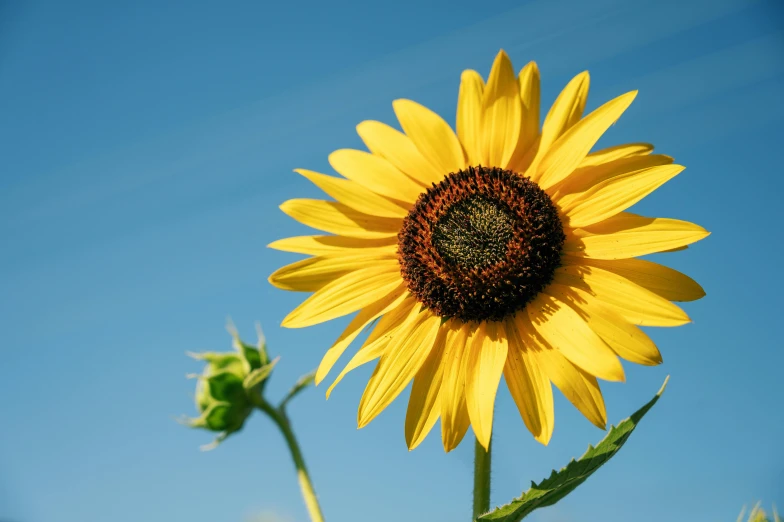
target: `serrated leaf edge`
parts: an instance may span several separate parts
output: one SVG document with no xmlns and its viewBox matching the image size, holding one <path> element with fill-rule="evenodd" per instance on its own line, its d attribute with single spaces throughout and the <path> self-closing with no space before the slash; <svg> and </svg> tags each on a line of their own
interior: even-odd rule
<svg viewBox="0 0 784 522">
<path fill-rule="evenodd" d="M 536 491 L 544 491 L 540 497 L 531 498 L 532 502 L 557 489 L 567 489 L 578 477 L 567 477 L 559 488 L 549 489 L 546 483 L 555 479 L 562 473 L 566 473 L 569 467 L 588 457 L 589 453 L 595 450 L 595 446 L 589 444 L 588 448 L 579 459 L 572 458 L 568 464 L 557 471 L 553 469 L 549 477 L 544 479 L 537 484 L 531 480 L 531 487 L 526 491 L 506 504 L 497 507 L 493 510 L 476 518 L 476 522 L 518 522 L 528 514 L 539 507 L 543 507 L 550 504 L 535 505 L 526 513 L 522 513 L 519 518 L 512 512 L 502 518 L 491 518 L 494 513 L 510 508 L 515 504 L 526 502 L 526 496 Z M 669 374 L 654 397 L 634 413 L 625 419 L 611 426 L 604 438 L 597 445 L 612 437 L 618 430 L 620 426 L 636 418 L 632 427 L 632 431 L 643 416 L 649 411 L 662 395 L 669 381 Z M 607 461 L 627 442 L 624 440 L 614 453 L 608 456 Z M 606 460 L 594 469 L 594 471 L 604 464 Z M 587 479 L 593 471 L 583 479 Z M 577 487 L 579 483 L 572 486 Z"/>
</svg>

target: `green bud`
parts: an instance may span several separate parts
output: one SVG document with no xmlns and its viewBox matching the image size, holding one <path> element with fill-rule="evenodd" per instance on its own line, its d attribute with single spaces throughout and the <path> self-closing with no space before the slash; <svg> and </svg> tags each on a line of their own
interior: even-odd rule
<svg viewBox="0 0 784 522">
<path fill-rule="evenodd" d="M 234 327 L 230 325 L 229 331 L 233 338 L 234 352 L 218 352 L 188 353 L 192 357 L 206 362 L 205 367 L 201 374 L 189 376 L 198 379 L 194 400 L 201 416 L 194 418 L 188 418 L 182 421 L 190 427 L 203 429 L 218 433 L 217 440 L 202 449 L 212 449 L 230 435 L 242 429 L 245 421 L 253 411 L 254 399 L 258 398 L 277 360 L 269 361 L 263 337 L 259 328 L 259 342 L 257 347 L 246 344 L 239 337 Z"/>
<path fill-rule="evenodd" d="M 199 428 L 218 433 L 218 437 L 213 445 L 204 449 L 211 449 L 231 434 L 240 430 L 253 410 L 253 405 L 243 386 L 243 378 L 231 371 L 224 370 L 206 375 L 213 370 L 208 364 L 204 374 L 197 376 L 198 382 L 195 397 L 196 406 L 201 415 L 195 418 L 187 419 L 186 424 L 194 428 Z"/>
</svg>

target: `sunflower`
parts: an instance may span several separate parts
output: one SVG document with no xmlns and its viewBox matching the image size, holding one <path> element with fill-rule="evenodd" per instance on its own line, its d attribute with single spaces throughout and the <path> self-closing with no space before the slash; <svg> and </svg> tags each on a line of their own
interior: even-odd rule
<svg viewBox="0 0 784 522">
<path fill-rule="evenodd" d="M 293 199 L 280 205 L 283 212 L 303 224 L 329 234 L 286 238 L 272 243 L 270 248 L 313 256 L 277 270 L 268 278 L 276 288 L 313 293 L 284 319 L 282 327 L 306 327 L 358 312 L 322 359 L 315 380 L 321 383 L 358 334 L 370 326 L 370 334 L 327 391 L 327 395 L 351 369 L 378 360 L 359 404 L 358 426 L 366 426 L 413 381 L 405 422 L 405 437 L 410 450 L 419 445 L 440 418 L 444 450 L 455 449 L 471 425 L 478 441 L 487 449 L 491 438 L 495 399 L 502 376 L 528 429 L 539 442 L 548 444 L 554 427 L 552 382 L 596 427 L 606 427 L 606 412 L 598 380 L 625 381 L 620 359 L 652 366 L 663 361 L 657 347 L 638 326 L 680 326 L 691 320 L 673 301 L 692 301 L 705 295 L 701 287 L 685 274 L 636 256 L 682 249 L 709 234 L 691 222 L 630 214 L 627 209 L 683 170 L 671 157 L 654 153 L 651 144 L 626 144 L 590 152 L 599 139 L 630 105 L 638 92 L 624 93 L 583 117 L 589 86 L 589 73 L 580 73 L 565 86 L 540 125 L 539 69 L 532 61 L 517 74 L 503 50 L 496 57 L 486 82 L 476 70 L 463 71 L 459 90 L 455 132 L 440 116 L 412 100 L 396 99 L 392 105 L 403 132 L 378 121 L 363 121 L 356 130 L 370 152 L 342 149 L 329 155 L 329 163 L 343 178 L 300 169 L 295 170 L 335 200 Z"/>
</svg>

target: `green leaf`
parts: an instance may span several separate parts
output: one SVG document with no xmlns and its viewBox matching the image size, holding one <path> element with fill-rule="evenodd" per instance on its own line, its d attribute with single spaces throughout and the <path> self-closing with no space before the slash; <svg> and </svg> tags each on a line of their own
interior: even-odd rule
<svg viewBox="0 0 784 522">
<path fill-rule="evenodd" d="M 600 467 L 616 454 L 626 441 L 644 415 L 649 411 L 662 395 L 669 378 L 668 377 L 655 397 L 630 417 L 620 422 L 617 427 L 611 427 L 606 437 L 595 447 L 590 446 L 587 452 L 578 460 L 573 460 L 558 472 L 553 471 L 550 477 L 541 481 L 538 485 L 533 483 L 530 489 L 509 503 L 479 517 L 475 520 L 483 522 L 518 522 L 537 508 L 553 505 L 581 484 Z"/>
<path fill-rule="evenodd" d="M 284 408 L 286 404 L 304 389 L 313 383 L 315 378 L 315 371 L 312 372 L 301 377 L 294 385 L 281 402 L 280 407 Z"/>
<path fill-rule="evenodd" d="M 244 380 L 243 385 L 246 390 L 250 390 L 261 384 L 262 382 L 268 378 L 279 359 L 279 357 L 273 360 L 269 363 L 261 367 L 250 372 Z"/>
</svg>

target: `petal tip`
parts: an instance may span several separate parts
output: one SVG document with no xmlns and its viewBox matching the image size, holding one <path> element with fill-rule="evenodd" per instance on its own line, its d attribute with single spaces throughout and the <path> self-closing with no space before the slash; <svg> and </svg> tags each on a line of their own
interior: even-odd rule
<svg viewBox="0 0 784 522">
<path fill-rule="evenodd" d="M 535 440 L 544 446 L 548 446 L 551 439 L 552 434 L 550 433 L 546 433 L 548 434 L 544 434 L 534 435 Z"/>
<path fill-rule="evenodd" d="M 486 434 L 475 429 L 474 431 L 476 439 L 483 448 L 487 451 L 490 443 L 491 437 L 490 433 Z"/>
<path fill-rule="evenodd" d="M 296 322 L 296 317 L 292 317 L 290 313 L 289 315 L 284 318 L 281 322 L 280 326 L 284 328 L 292 329 L 294 328 L 298 328 L 301 326 Z"/>
<path fill-rule="evenodd" d="M 539 71 L 538 65 L 537 62 L 532 60 L 525 65 L 523 69 L 527 68 L 538 73 Z"/>
<path fill-rule="evenodd" d="M 329 386 L 329 387 L 326 391 L 325 396 L 327 400 L 330 398 L 331 394 L 339 381 L 336 380 L 336 382 L 333 382 L 333 384 Z M 359 421 L 359 415 L 358 417 L 358 423 Z"/>
<path fill-rule="evenodd" d="M 338 149 L 328 154 L 327 158 L 328 162 L 333 168 L 334 170 L 335 166 L 334 163 L 337 158 L 341 155 L 341 150 L 344 150 L 342 149 Z"/>
<path fill-rule="evenodd" d="M 472 69 L 466 69 L 462 71 L 461 76 L 461 82 L 464 81 L 470 80 L 477 77 L 481 78 L 481 75 L 476 71 Z"/>
<path fill-rule="evenodd" d="M 454 450 L 456 446 L 453 446 L 450 441 L 444 441 L 443 444 L 443 446 L 445 453 L 449 453 Z"/>
<path fill-rule="evenodd" d="M 399 108 L 403 108 L 407 105 L 409 105 L 414 103 L 416 103 L 411 100 L 406 98 L 399 98 L 392 101 L 393 109 L 397 110 Z"/>
<path fill-rule="evenodd" d="M 599 413 L 600 417 L 593 419 L 589 419 L 592 424 L 598 428 L 602 430 L 607 430 L 607 423 L 606 412 L 602 409 Z"/>
</svg>

